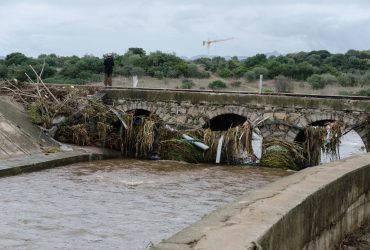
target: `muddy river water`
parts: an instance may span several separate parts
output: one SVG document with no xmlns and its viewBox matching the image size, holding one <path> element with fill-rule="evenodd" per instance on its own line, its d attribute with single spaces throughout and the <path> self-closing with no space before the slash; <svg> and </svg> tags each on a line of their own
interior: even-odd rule
<svg viewBox="0 0 370 250">
<path fill-rule="evenodd" d="M 106 160 L 87 163 L 81 163 L 53 169 L 0 179 L 0 249 L 122 249 L 133 250 L 146 249 L 151 245 L 159 242 L 198 220 L 204 215 L 224 205 L 243 193 L 258 188 L 292 172 L 263 168 L 244 168 L 233 166 L 220 166 L 201 164 L 197 165 L 171 161 Z M 359 137 L 349 133 L 344 139 L 339 151 L 342 159 L 355 154 L 365 153 L 364 146 Z M 323 158 L 322 162 L 331 161 Z"/>
<path fill-rule="evenodd" d="M 146 249 L 152 243 L 158 243 L 161 239 L 166 238 L 190 224 L 198 220 L 204 215 L 234 199 L 246 191 L 255 189 L 290 173 L 285 171 L 260 168 L 247 168 L 205 165 L 198 165 L 167 161 L 110 160 L 78 164 L 6 178 L 0 179 L 0 249 Z"/>
</svg>

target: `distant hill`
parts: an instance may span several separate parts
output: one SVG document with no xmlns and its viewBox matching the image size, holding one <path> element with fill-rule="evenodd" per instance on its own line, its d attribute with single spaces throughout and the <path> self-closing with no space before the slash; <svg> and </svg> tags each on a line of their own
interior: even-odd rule
<svg viewBox="0 0 370 250">
<path fill-rule="evenodd" d="M 277 56 L 275 57 L 282 55 L 281 53 L 280 55 L 280 53 L 276 51 L 272 51 L 272 52 L 265 53 L 266 57 L 268 57 L 268 58 L 272 56 Z"/>
<path fill-rule="evenodd" d="M 218 55 L 198 55 L 194 56 L 189 58 L 190 57 L 183 57 L 185 56 L 181 57 L 181 58 L 187 61 L 191 61 L 196 60 L 202 58 L 211 58 L 218 57 Z M 239 60 L 243 60 L 249 57 L 245 56 L 237 56 Z M 227 60 L 231 60 L 232 56 L 222 56 Z"/>
<path fill-rule="evenodd" d="M 0 60 L 4 60 L 5 58 L 5 56 L 0 56 Z"/>
<path fill-rule="evenodd" d="M 213 58 L 218 56 L 216 55 L 195 55 L 197 56 L 189 57 L 191 58 L 184 56 L 179 57 L 183 59 L 183 60 L 190 61 L 196 60 L 202 58 Z M 266 57 L 268 58 L 272 56 L 278 56 L 283 55 L 276 51 L 271 51 L 273 52 L 269 52 L 265 53 Z M 237 56 L 237 57 L 240 61 L 248 58 L 248 56 Z M 231 60 L 232 56 L 222 56 L 227 60 Z"/>
</svg>

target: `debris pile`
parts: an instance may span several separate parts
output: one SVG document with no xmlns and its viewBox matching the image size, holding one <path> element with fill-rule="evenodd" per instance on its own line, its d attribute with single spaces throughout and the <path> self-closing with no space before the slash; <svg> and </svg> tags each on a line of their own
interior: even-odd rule
<svg viewBox="0 0 370 250">
<path fill-rule="evenodd" d="M 213 131 L 207 128 L 204 133 L 204 143 L 210 146 L 210 149 L 205 152 L 205 158 L 207 162 L 214 162 L 215 158 L 217 155 L 217 150 L 220 143 L 222 143 L 221 150 L 219 154 L 221 155 L 221 162 L 226 162 L 229 164 L 254 163 L 257 159 L 253 151 L 252 144 L 252 140 L 253 128 L 251 124 L 247 121 L 242 125 L 231 128 L 226 131 Z M 219 139 L 223 136 L 223 141 Z"/>
<path fill-rule="evenodd" d="M 261 158 L 260 165 L 264 167 L 270 167 L 277 168 L 298 170 L 302 169 L 304 159 L 302 146 L 297 143 L 291 143 L 280 139 L 272 138 L 273 139 L 264 140 L 262 146 L 262 154 Z"/>
<path fill-rule="evenodd" d="M 268 118 L 261 118 L 252 124 L 248 121 L 241 125 L 230 128 L 226 131 L 212 131 L 211 129 L 177 130 L 166 125 L 156 116 L 152 114 L 138 115 L 134 112 L 125 112 L 105 104 L 98 98 L 93 95 L 100 87 L 91 87 L 76 88 L 71 85 L 45 85 L 40 78 L 38 83 L 33 84 L 7 80 L 0 83 L 0 94 L 13 96 L 16 100 L 24 104 L 32 121 L 41 127 L 59 142 L 72 143 L 83 146 L 94 146 L 105 147 L 121 151 L 123 157 L 148 158 L 156 159 L 159 155 L 163 159 L 183 161 L 196 163 L 200 162 L 238 164 L 255 164 L 258 160 L 254 153 L 252 146 L 252 139 L 253 131 L 258 132 L 257 125 Z M 263 140 L 262 153 L 260 165 L 268 167 L 285 168 L 299 170 L 306 166 L 318 165 L 322 154 L 328 154 L 334 157 L 339 157 L 338 151 L 342 129 L 340 121 L 319 126 L 309 126 L 304 130 L 305 140 L 303 145 L 276 139 Z M 369 121 L 365 126 L 370 126 L 370 116 Z"/>
<path fill-rule="evenodd" d="M 305 140 L 303 146 L 306 159 L 309 166 L 314 166 L 319 165 L 322 153 L 327 155 L 334 159 L 339 159 L 339 151 L 340 139 L 342 135 L 342 127 L 340 122 L 332 122 L 334 123 L 329 123 L 324 126 L 309 126 L 304 130 L 305 136 Z"/>
</svg>

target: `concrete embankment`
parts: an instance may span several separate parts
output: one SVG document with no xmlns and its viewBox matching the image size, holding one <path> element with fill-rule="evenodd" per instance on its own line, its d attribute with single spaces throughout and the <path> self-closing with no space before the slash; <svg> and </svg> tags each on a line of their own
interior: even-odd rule
<svg viewBox="0 0 370 250">
<path fill-rule="evenodd" d="M 58 146 L 55 142 L 46 135 L 45 135 L 43 131 L 33 124 L 32 124 L 22 106 L 11 100 L 11 98 L 6 96 L 0 96 L 0 159 L 25 155 L 29 155 L 42 152 L 42 147 Z"/>
<path fill-rule="evenodd" d="M 345 235 L 359 227 L 364 221 L 370 217 L 370 154 L 348 158 L 344 160 L 306 169 L 295 174 L 281 179 L 258 190 L 246 194 L 224 208 L 219 209 L 168 239 L 166 239 L 152 249 L 210 249 L 214 250 L 263 249 L 335 249 Z"/>
<path fill-rule="evenodd" d="M 93 148 L 66 147 L 67 151 L 63 151 L 63 149 L 59 152 L 50 154 L 42 152 L 47 148 L 54 147 L 58 150 L 59 144 L 51 138 L 46 135 L 40 128 L 31 123 L 26 113 L 22 107 L 8 97 L 4 96 L 0 96 L 0 177 L 49 168 L 65 165 L 83 161 L 95 160 L 107 158 L 119 157 L 121 153 L 109 150 Z"/>
<path fill-rule="evenodd" d="M 51 154 L 44 154 L 42 153 L 9 158 L 5 159 L 0 159 L 0 177 L 4 177 L 29 172 L 42 170 L 75 163 L 80 162 L 84 162 L 88 161 L 105 159 L 110 158 L 116 158 L 120 156 L 119 152 L 109 150 L 94 148 L 86 148 L 82 149 L 74 148 L 73 151 L 53 153 Z"/>
</svg>

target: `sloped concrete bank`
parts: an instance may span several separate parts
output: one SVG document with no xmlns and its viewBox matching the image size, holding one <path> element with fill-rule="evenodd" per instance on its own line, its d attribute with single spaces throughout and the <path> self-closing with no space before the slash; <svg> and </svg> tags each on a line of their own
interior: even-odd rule
<svg viewBox="0 0 370 250">
<path fill-rule="evenodd" d="M 61 152 L 50 154 L 43 154 L 43 153 L 28 155 L 4 159 L 0 159 L 0 177 L 3 177 L 15 175 L 23 173 L 37 171 L 57 167 L 80 162 L 84 162 L 89 161 L 115 158 L 120 157 L 120 153 L 118 152 L 105 149 L 93 148 L 88 148 L 84 149 L 74 149 L 73 151 Z"/>
<path fill-rule="evenodd" d="M 345 235 L 359 227 L 365 220 L 370 218 L 370 154 L 348 158 L 344 160 L 306 169 L 287 177 L 283 178 L 260 189 L 246 194 L 224 208 L 219 209 L 168 239 L 153 247 L 153 249 L 220 249 L 224 250 L 257 249 L 335 249 Z"/>
<path fill-rule="evenodd" d="M 41 153 L 42 151 L 41 147 L 54 147 L 58 145 L 39 128 L 30 121 L 26 112 L 23 107 L 7 96 L 0 96 L 0 159 L 20 156 L 25 155 L 31 155 L 35 153 Z"/>
<path fill-rule="evenodd" d="M 0 177 L 8 176 L 17 174 L 45 169 L 85 161 L 96 160 L 110 158 L 120 157 L 120 152 L 104 149 L 86 147 L 84 148 L 71 146 L 65 147 L 68 151 L 63 151 L 59 144 L 31 122 L 22 106 L 7 96 L 0 96 Z M 61 151 L 57 153 L 45 154 L 44 150 L 48 148 L 54 148 Z"/>
</svg>

